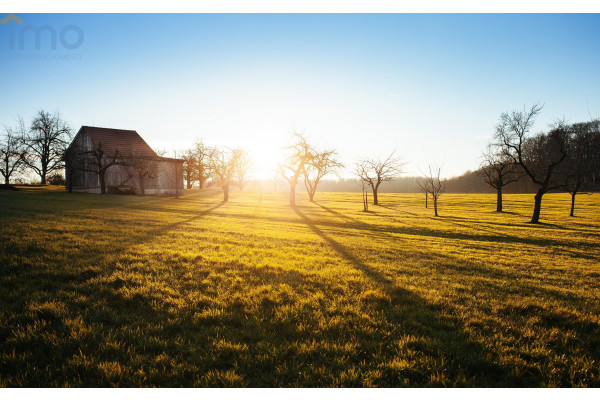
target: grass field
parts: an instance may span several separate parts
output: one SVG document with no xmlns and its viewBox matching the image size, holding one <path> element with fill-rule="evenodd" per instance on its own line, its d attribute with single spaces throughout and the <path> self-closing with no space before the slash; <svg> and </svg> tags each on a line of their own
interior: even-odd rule
<svg viewBox="0 0 600 400">
<path fill-rule="evenodd" d="M 0 193 L 0 386 L 568 386 L 600 386 L 600 195 L 579 196 L 575 219 L 569 217 L 569 195 L 553 194 L 544 197 L 541 226 L 528 225 L 534 195 L 506 195 L 504 215 L 495 213 L 494 195 L 446 195 L 441 198 L 439 219 L 424 207 L 422 195 L 381 194 L 381 206 L 371 206 L 369 214 L 362 212 L 360 194 L 318 193 L 314 204 L 300 194 L 297 208 L 287 206 L 287 193 L 231 193 L 230 203 L 221 203 L 221 191 L 188 191 L 181 199 L 77 194 L 40 190 Z"/>
</svg>

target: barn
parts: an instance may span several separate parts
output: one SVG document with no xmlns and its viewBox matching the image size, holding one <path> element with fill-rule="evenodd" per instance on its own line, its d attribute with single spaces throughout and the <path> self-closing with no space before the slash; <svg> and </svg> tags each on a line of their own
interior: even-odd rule
<svg viewBox="0 0 600 400">
<path fill-rule="evenodd" d="M 136 131 L 128 130 L 82 126 L 65 153 L 66 189 L 71 192 L 136 194 L 141 195 L 161 195 L 166 196 L 183 194 L 183 160 L 158 156 Z"/>
</svg>

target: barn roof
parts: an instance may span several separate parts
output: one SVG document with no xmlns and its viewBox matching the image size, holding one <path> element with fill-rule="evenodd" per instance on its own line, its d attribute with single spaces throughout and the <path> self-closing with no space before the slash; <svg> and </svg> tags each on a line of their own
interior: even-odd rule
<svg viewBox="0 0 600 400">
<path fill-rule="evenodd" d="M 138 156 L 146 157 L 157 158 L 158 156 L 136 131 L 119 129 L 82 126 L 79 132 L 84 132 L 89 135 L 93 142 L 97 145 L 101 143 L 104 150 L 111 152 L 117 151 L 122 154 L 129 154 L 134 153 Z"/>
</svg>

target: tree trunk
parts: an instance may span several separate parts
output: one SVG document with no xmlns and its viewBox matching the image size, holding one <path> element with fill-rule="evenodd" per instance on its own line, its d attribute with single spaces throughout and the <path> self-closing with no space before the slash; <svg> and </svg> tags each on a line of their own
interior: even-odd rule
<svg viewBox="0 0 600 400">
<path fill-rule="evenodd" d="M 310 189 L 308 193 L 309 197 L 309 201 L 311 202 L 314 202 L 314 192 L 311 192 Z"/>
<path fill-rule="evenodd" d="M 574 217 L 575 198 L 577 192 L 572 192 L 571 194 L 572 198 L 571 201 L 571 205 L 570 216 L 573 217 Z"/>
<path fill-rule="evenodd" d="M 199 188 L 200 190 L 203 189 L 203 181 L 201 180 L 199 180 Z"/>
<path fill-rule="evenodd" d="M 426 202 L 425 207 L 428 208 L 428 192 L 425 192 L 425 198 Z"/>
<path fill-rule="evenodd" d="M 376 205 L 378 205 L 378 198 L 377 189 L 373 189 L 373 196 L 374 200 L 373 204 Z"/>
<path fill-rule="evenodd" d="M 47 169 L 47 165 L 42 165 L 41 176 L 41 184 L 46 184 Z"/>
<path fill-rule="evenodd" d="M 502 212 L 503 208 L 502 197 L 502 187 L 503 186 L 499 185 L 497 187 L 497 207 L 496 211 L 498 212 Z"/>
<path fill-rule="evenodd" d="M 294 184 L 290 184 L 290 206 L 295 206 L 295 186 Z"/>
<path fill-rule="evenodd" d="M 105 181 L 105 177 L 103 172 L 99 173 L 99 180 L 100 184 L 101 194 L 106 194 L 106 188 Z"/>
<path fill-rule="evenodd" d="M 192 188 L 191 181 L 189 178 L 187 181 L 187 189 L 191 189 Z"/>
<path fill-rule="evenodd" d="M 534 198 L 535 199 L 534 208 L 533 214 L 530 223 L 534 223 L 535 224 L 539 223 L 539 219 L 541 210 L 541 205 L 542 197 L 544 193 L 542 189 L 540 188 L 536 194 Z"/>
<path fill-rule="evenodd" d="M 222 201 L 227 202 L 228 202 L 229 196 L 229 186 L 225 186 L 223 189 L 224 193 L 224 200 Z"/>
<path fill-rule="evenodd" d="M 437 217 L 438 217 L 437 199 L 437 196 L 431 196 L 433 197 L 434 207 L 434 216 Z"/>
</svg>

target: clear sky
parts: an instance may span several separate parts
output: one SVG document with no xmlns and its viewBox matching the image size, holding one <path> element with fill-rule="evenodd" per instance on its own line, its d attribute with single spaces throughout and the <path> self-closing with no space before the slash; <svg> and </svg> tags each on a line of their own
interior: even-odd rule
<svg viewBox="0 0 600 400">
<path fill-rule="evenodd" d="M 268 170 L 279 158 L 293 128 L 303 131 L 307 137 L 323 146 L 336 148 L 348 166 L 361 156 L 386 155 L 394 149 L 408 161 L 406 174 L 418 174 L 431 161 L 443 162 L 445 176 L 458 175 L 476 166 L 501 112 L 538 102 L 546 104 L 535 128 L 542 130 L 558 118 L 574 122 L 600 116 L 600 15 L 476 15 L 299 14 L 204 15 L 18 14 L 24 25 L 11 22 L 0 26 L 0 125 L 13 125 L 18 114 L 28 119 L 40 108 L 59 112 L 75 129 L 87 125 L 137 130 L 154 149 L 185 149 L 198 137 L 210 144 L 246 148 L 254 158 L 257 176 L 271 176 Z M 19 39 L 24 28 L 49 25 L 57 35 L 56 49 L 52 49 L 49 29 L 41 35 L 40 49 L 35 48 L 35 34 L 26 30 L 22 48 Z M 64 47 L 81 40 L 81 46 L 71 49 Z"/>
</svg>

